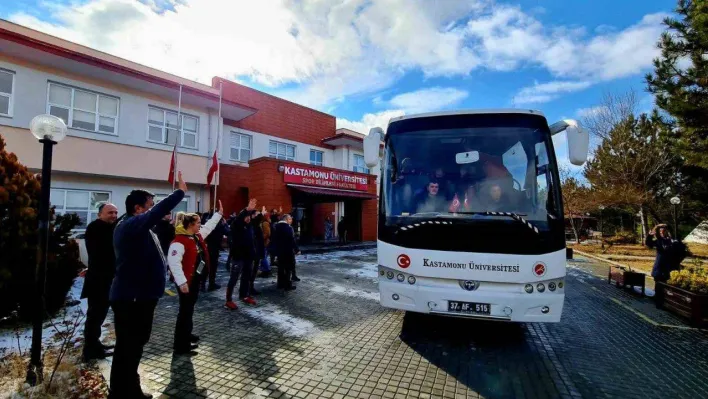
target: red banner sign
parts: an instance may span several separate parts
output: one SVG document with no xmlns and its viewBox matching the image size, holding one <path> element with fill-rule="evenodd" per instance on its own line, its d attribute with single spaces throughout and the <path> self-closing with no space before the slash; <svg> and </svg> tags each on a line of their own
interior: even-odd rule
<svg viewBox="0 0 708 399">
<path fill-rule="evenodd" d="M 368 191 L 368 177 L 343 171 L 336 171 L 298 165 L 284 165 L 284 179 L 285 183 L 306 185 L 320 187 L 342 189 L 364 191 Z"/>
</svg>

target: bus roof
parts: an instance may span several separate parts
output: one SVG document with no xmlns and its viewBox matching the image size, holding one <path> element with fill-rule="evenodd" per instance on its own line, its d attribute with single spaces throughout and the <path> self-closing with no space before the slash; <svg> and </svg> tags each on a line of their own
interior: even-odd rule
<svg viewBox="0 0 708 399">
<path fill-rule="evenodd" d="M 532 115 L 545 116 L 541 111 L 526 109 L 472 109 L 470 110 L 465 110 L 447 111 L 424 113 L 407 115 L 391 118 L 388 124 L 395 122 L 409 119 L 430 117 L 458 115 L 477 114 L 527 114 Z"/>
</svg>

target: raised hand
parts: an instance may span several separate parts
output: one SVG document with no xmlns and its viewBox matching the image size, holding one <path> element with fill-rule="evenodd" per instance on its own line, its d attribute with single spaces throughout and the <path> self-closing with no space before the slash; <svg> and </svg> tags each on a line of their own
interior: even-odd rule
<svg viewBox="0 0 708 399">
<path fill-rule="evenodd" d="M 224 214 L 223 207 L 221 200 L 218 200 L 218 204 L 219 204 L 217 212 L 221 214 L 222 215 Z"/>
<path fill-rule="evenodd" d="M 178 188 L 186 193 L 187 189 L 187 186 L 183 179 L 181 171 L 178 171 Z"/>
<path fill-rule="evenodd" d="M 255 199 L 250 199 L 248 205 L 247 210 L 252 211 L 256 209 L 257 203 L 257 199 L 253 198 Z"/>
</svg>

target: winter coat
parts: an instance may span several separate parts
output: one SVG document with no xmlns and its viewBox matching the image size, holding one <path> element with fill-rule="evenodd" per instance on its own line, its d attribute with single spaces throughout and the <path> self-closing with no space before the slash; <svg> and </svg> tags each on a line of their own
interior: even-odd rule
<svg viewBox="0 0 708 399">
<path fill-rule="evenodd" d="M 158 223 L 153 229 L 153 231 L 157 236 L 164 254 L 168 253 L 169 246 L 175 237 L 175 227 L 169 220 L 162 219 Z"/>
<path fill-rule="evenodd" d="M 250 215 L 254 212 L 244 209 L 239 214 L 234 221 L 231 227 L 232 241 L 230 250 L 232 259 L 242 261 L 252 261 L 256 259 L 256 254 L 255 239 L 252 224 L 246 224 L 245 221 L 246 216 Z"/>
<path fill-rule="evenodd" d="M 271 224 L 265 217 L 261 224 L 261 229 L 263 233 L 264 241 L 264 245 L 267 250 L 270 246 L 271 240 Z"/>
<path fill-rule="evenodd" d="M 680 263 L 683 259 L 683 256 L 677 252 L 678 245 L 683 245 L 677 241 L 670 238 L 663 238 L 656 236 L 649 235 L 646 239 L 646 246 L 650 248 L 655 248 L 657 252 L 656 258 L 653 266 L 651 275 L 657 280 L 662 281 L 666 281 L 670 276 L 670 272 L 680 268 Z"/>
<path fill-rule="evenodd" d="M 265 255 L 265 245 L 263 233 L 261 225 L 264 219 L 263 215 L 260 214 L 254 217 L 253 217 L 251 222 L 253 230 L 255 247 L 256 251 L 256 259 L 262 259 Z"/>
<path fill-rule="evenodd" d="M 147 212 L 139 215 L 128 215 L 118 223 L 115 229 L 113 241 L 116 258 L 116 273 L 111 287 L 110 296 L 110 301 L 129 301 L 156 300 L 163 296 L 166 282 L 166 259 L 161 249 L 157 236 L 152 232 L 152 228 L 168 213 L 182 201 L 185 193 L 178 189 Z"/>
<path fill-rule="evenodd" d="M 87 227 L 85 234 L 85 242 L 88 255 L 88 269 L 80 298 L 104 298 L 107 300 L 115 273 L 115 255 L 113 245 L 113 236 L 115 228 L 115 223 L 108 223 L 98 219 L 90 223 Z"/>
<path fill-rule="evenodd" d="M 288 259 L 292 259 L 299 250 L 298 246 L 296 242 L 293 228 L 285 221 L 280 221 L 273 226 L 273 232 L 271 238 L 272 239 L 271 248 L 272 253 L 279 258 Z"/>
<path fill-rule="evenodd" d="M 195 235 L 189 234 L 183 226 L 178 226 L 176 236 L 170 246 L 167 258 L 170 272 L 175 283 L 179 286 L 186 283 L 190 286 L 200 260 L 204 261 L 206 266 L 202 273 L 208 273 L 209 268 L 212 267 L 207 245 L 205 239 L 216 232 L 216 227 L 220 224 L 221 214 L 217 213 L 205 224 L 201 226 L 199 233 Z"/>
</svg>

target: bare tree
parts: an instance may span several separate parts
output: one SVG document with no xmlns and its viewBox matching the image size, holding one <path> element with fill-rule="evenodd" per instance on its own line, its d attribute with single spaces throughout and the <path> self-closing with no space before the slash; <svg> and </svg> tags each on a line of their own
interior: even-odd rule
<svg viewBox="0 0 708 399">
<path fill-rule="evenodd" d="M 564 210 L 564 217 L 568 220 L 573 231 L 576 243 L 580 243 L 580 231 L 584 222 L 586 213 L 594 207 L 590 188 L 581 183 L 579 173 L 571 171 L 568 167 L 561 167 L 559 169 L 559 173 L 561 180 L 561 188 Z"/>
<path fill-rule="evenodd" d="M 638 107 L 638 102 L 636 93 L 632 90 L 622 94 L 618 94 L 607 92 L 603 94 L 601 105 L 593 108 L 584 115 L 581 120 L 582 125 L 593 135 L 599 139 L 603 139 L 607 138 L 612 130 L 620 123 L 627 120 L 631 116 L 635 115 Z"/>
</svg>

